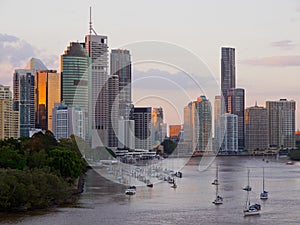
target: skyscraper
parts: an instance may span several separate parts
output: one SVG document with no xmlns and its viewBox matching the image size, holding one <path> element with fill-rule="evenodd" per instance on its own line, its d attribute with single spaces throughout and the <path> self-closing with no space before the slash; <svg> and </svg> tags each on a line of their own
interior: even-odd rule
<svg viewBox="0 0 300 225">
<path fill-rule="evenodd" d="M 89 58 L 86 52 L 83 44 L 76 42 L 71 42 L 67 49 L 61 57 L 61 99 L 64 103 L 70 107 L 75 107 L 79 108 L 83 111 L 84 117 L 88 118 L 88 91 L 89 63 Z M 89 120 L 85 119 L 85 126 L 86 131 L 83 133 L 87 134 L 87 124 Z"/>
<path fill-rule="evenodd" d="M 214 149 L 217 150 L 221 147 L 223 135 L 222 137 L 221 133 L 221 122 L 222 108 L 221 110 L 222 104 L 222 97 L 220 96 L 215 96 L 214 107 L 214 144 Z"/>
<path fill-rule="evenodd" d="M 151 123 L 152 117 L 152 108 L 150 107 L 134 107 L 133 110 L 133 115 L 135 130 L 135 148 L 137 149 L 141 149 L 150 150 L 152 146 L 151 128 L 152 122 Z"/>
<path fill-rule="evenodd" d="M 108 81 L 108 119 L 108 146 L 111 147 L 118 147 L 118 128 L 119 122 L 118 124 L 119 118 L 119 77 L 116 75 L 110 75 Z"/>
<path fill-rule="evenodd" d="M 82 44 L 77 42 L 71 42 L 67 49 L 61 57 L 61 100 L 67 105 L 71 107 L 79 107 L 87 112 L 88 106 L 88 79 L 89 71 L 88 73 L 89 60 L 88 56 Z"/>
<path fill-rule="evenodd" d="M 13 110 L 13 107 L 12 94 L 9 86 L 6 86 L 0 85 L 0 140 L 3 140 L 9 138 L 15 138 L 15 139 L 19 138 L 19 131 L 20 133 L 19 126 L 19 112 Z"/>
<path fill-rule="evenodd" d="M 205 97 L 207 96 L 200 96 L 195 103 L 196 105 L 195 118 L 198 122 L 198 126 L 195 127 L 197 141 L 197 145 L 196 150 L 204 151 L 205 150 L 213 150 L 211 149 L 212 133 L 212 114 L 211 105 L 210 101 Z"/>
<path fill-rule="evenodd" d="M 125 50 L 119 49 L 113 49 L 112 51 L 111 49 L 110 62 L 111 74 L 114 75 L 118 75 L 119 79 L 119 117 L 123 117 L 126 121 L 127 119 L 128 121 L 131 108 L 131 82 L 132 78 L 131 71 L 131 56 L 129 50 L 123 49 Z"/>
<path fill-rule="evenodd" d="M 245 113 L 245 148 L 248 150 L 264 150 L 268 148 L 268 140 L 269 142 L 268 133 L 268 121 L 267 110 L 266 108 L 255 105 L 256 106 L 246 108 Z"/>
<path fill-rule="evenodd" d="M 57 70 L 41 70 L 43 71 L 38 70 L 35 76 L 35 110 L 36 114 L 35 121 L 35 127 L 40 129 L 52 131 L 52 110 L 54 107 L 54 103 L 61 101 L 61 78 L 60 74 L 55 71 Z"/>
<path fill-rule="evenodd" d="M 224 109 L 227 113 L 228 106 L 227 108 L 228 104 L 227 93 L 229 89 L 237 87 L 236 86 L 236 80 L 235 75 L 236 77 L 235 66 L 235 50 L 234 48 L 226 47 L 222 47 L 221 52 L 221 91 L 224 98 L 224 105 L 225 103 Z"/>
<path fill-rule="evenodd" d="M 199 151 L 212 150 L 212 117 L 211 104 L 209 100 L 204 96 L 197 97 L 197 101 L 190 102 L 184 109 L 184 123 L 183 127 L 184 129 L 183 138 L 187 145 L 190 141 L 191 142 L 190 146 L 192 147 L 193 151 Z"/>
<path fill-rule="evenodd" d="M 224 132 L 224 137 L 222 142 L 221 151 L 224 152 L 230 152 L 234 151 L 234 152 L 238 151 L 238 117 L 239 116 L 227 113 L 221 116 L 221 130 L 227 132 Z"/>
<path fill-rule="evenodd" d="M 17 69 L 14 74 L 13 79 L 13 102 L 14 100 L 13 109 L 19 112 L 20 130 L 20 136 L 29 136 L 29 131 L 35 127 L 35 111 L 34 90 L 35 84 L 34 75 L 31 70 Z"/>
<path fill-rule="evenodd" d="M 107 36 L 99 35 L 92 35 L 91 32 L 93 30 L 90 26 L 90 34 L 85 36 L 85 45 L 86 51 L 91 60 L 89 84 L 89 127 L 92 131 L 92 139 L 98 140 L 102 143 L 92 142 L 92 147 L 103 146 L 107 146 L 108 142 L 108 83 L 108 53 Z"/>
<path fill-rule="evenodd" d="M 278 101 L 266 101 L 266 105 L 268 117 L 269 141 L 270 147 L 289 148 L 295 148 L 295 114 L 296 102 L 292 100 L 290 102 L 286 99 L 281 99 Z"/>
<path fill-rule="evenodd" d="M 163 110 L 160 106 L 159 108 L 153 108 L 152 111 L 152 143 L 153 145 L 160 144 L 163 140 L 163 134 L 162 129 L 164 121 L 163 118 Z"/>
<path fill-rule="evenodd" d="M 238 148 L 240 149 L 244 149 L 245 145 L 245 132 L 244 125 L 245 115 L 244 117 L 245 111 L 245 90 L 241 88 L 232 88 L 228 90 L 227 95 L 227 102 L 228 106 L 227 111 L 228 113 L 237 115 L 238 117 Z"/>
</svg>

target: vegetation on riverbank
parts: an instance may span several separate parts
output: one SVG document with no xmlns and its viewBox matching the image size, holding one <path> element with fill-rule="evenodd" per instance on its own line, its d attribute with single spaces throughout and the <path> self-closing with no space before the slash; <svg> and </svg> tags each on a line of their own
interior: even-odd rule
<svg viewBox="0 0 300 225">
<path fill-rule="evenodd" d="M 26 210 L 38 208 L 45 208 L 51 206 L 70 202 L 73 191 L 74 193 L 76 179 L 84 173 L 86 168 L 86 164 L 77 146 L 73 136 L 69 139 L 62 139 L 58 143 L 51 132 L 48 131 L 44 134 L 40 132 L 36 134 L 31 138 L 9 139 L 0 142 L 0 211 L 19 210 Z"/>
</svg>

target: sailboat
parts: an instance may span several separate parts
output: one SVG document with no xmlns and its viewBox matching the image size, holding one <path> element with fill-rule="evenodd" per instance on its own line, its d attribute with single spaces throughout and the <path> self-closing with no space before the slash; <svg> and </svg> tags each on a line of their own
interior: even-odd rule
<svg viewBox="0 0 300 225">
<path fill-rule="evenodd" d="M 250 183 L 249 180 L 249 176 L 250 170 L 248 170 L 248 182 L 247 186 L 242 189 L 246 191 L 251 191 L 252 189 L 249 183 Z"/>
<path fill-rule="evenodd" d="M 218 177 L 218 165 L 217 167 L 216 174 L 216 178 L 212 184 L 216 185 L 216 197 L 214 201 L 212 203 L 216 205 L 224 204 L 223 203 L 223 199 L 219 194 L 218 188 L 219 184 Z"/>
<path fill-rule="evenodd" d="M 260 204 L 257 204 L 251 205 L 249 196 L 249 192 L 252 191 L 248 189 L 246 190 L 247 192 L 247 198 L 244 210 L 243 213 L 244 211 L 244 216 L 258 215 L 261 213 L 259 212 L 261 208 Z M 248 187 L 250 187 L 249 179 L 250 171 L 248 168 Z"/>
<path fill-rule="evenodd" d="M 260 199 L 265 200 L 269 199 L 268 198 L 268 193 L 265 189 L 265 185 L 264 174 L 264 166 L 263 169 L 263 190 L 261 194 L 260 195 Z"/>
<path fill-rule="evenodd" d="M 218 167 L 217 165 L 216 173 L 216 177 L 212 183 L 212 185 L 219 185 L 218 176 Z"/>
</svg>

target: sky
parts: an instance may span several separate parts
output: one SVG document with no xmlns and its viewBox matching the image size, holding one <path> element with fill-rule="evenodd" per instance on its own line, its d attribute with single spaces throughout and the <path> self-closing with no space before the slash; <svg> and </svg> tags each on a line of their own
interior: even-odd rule
<svg viewBox="0 0 300 225">
<path fill-rule="evenodd" d="M 286 98 L 300 103 L 300 0 L 228 0 L 224 1 L 216 0 L 150 0 L 112 0 L 108 1 L 64 0 L 39 1 L 35 0 L 18 1 L 0 0 L 0 84 L 7 85 L 12 85 L 12 76 L 14 69 L 24 68 L 28 60 L 32 57 L 40 58 L 49 69 L 59 69 L 60 57 L 71 41 L 83 41 L 85 36 L 89 31 L 89 6 L 92 6 L 93 28 L 100 34 L 108 36 L 108 44 L 110 48 L 136 47 L 136 43 L 148 43 L 152 41 L 163 43 L 159 51 L 153 49 L 157 54 L 148 55 L 146 59 L 156 61 L 152 63 L 139 61 L 140 56 L 130 49 L 133 62 L 133 77 L 138 81 L 134 84 L 133 97 L 133 102 L 141 105 L 146 104 L 151 104 L 168 108 L 165 113 L 169 124 L 183 123 L 182 114 L 183 108 L 189 101 L 194 100 L 200 95 L 208 93 L 207 86 L 201 87 L 198 91 L 185 84 L 187 73 L 192 76 L 202 84 L 203 80 L 203 74 L 210 74 L 215 80 L 214 89 L 220 82 L 220 50 L 222 46 L 234 47 L 236 51 L 236 71 L 237 87 L 246 88 L 246 106 L 253 106 L 257 100 L 258 105 L 265 106 L 265 101 Z M 191 65 L 202 64 L 200 71 L 196 68 L 191 69 L 188 61 L 180 66 L 173 64 L 179 62 L 171 58 L 180 58 L 180 51 L 169 51 L 170 43 L 175 49 L 180 49 L 190 53 Z M 167 88 L 159 86 L 162 78 L 156 77 L 167 77 L 167 80 L 176 81 L 174 85 Z M 296 115 L 296 129 L 300 129 L 300 112 L 297 108 Z M 160 56 L 168 51 L 170 59 L 160 62 Z M 151 82 L 146 79 L 142 80 L 137 78 L 146 78 L 152 77 Z M 213 95 L 209 95 L 209 99 L 213 102 Z M 187 97 L 181 97 L 187 93 Z"/>
</svg>

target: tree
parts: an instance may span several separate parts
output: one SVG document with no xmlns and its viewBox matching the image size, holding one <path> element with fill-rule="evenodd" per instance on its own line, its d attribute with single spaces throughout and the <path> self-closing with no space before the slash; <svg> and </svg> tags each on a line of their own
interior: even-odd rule
<svg viewBox="0 0 300 225">
<path fill-rule="evenodd" d="M 0 167 L 3 168 L 19 169 L 23 169 L 24 168 L 26 164 L 26 160 L 24 156 L 20 154 L 15 150 L 11 149 L 11 147 L 9 146 L 2 146 L 0 150 Z"/>
<path fill-rule="evenodd" d="M 49 165 L 52 169 L 54 172 L 58 172 L 58 174 L 65 178 L 69 178 L 74 179 L 78 177 L 82 172 L 82 163 L 83 163 L 80 157 L 76 155 L 73 151 L 64 149 L 60 147 L 56 147 L 49 152 Z"/>
<path fill-rule="evenodd" d="M 170 140 L 166 139 L 160 144 L 163 145 L 164 149 L 164 153 L 169 154 L 169 155 L 173 153 L 172 152 L 176 149 L 177 145 L 176 143 Z"/>
</svg>

